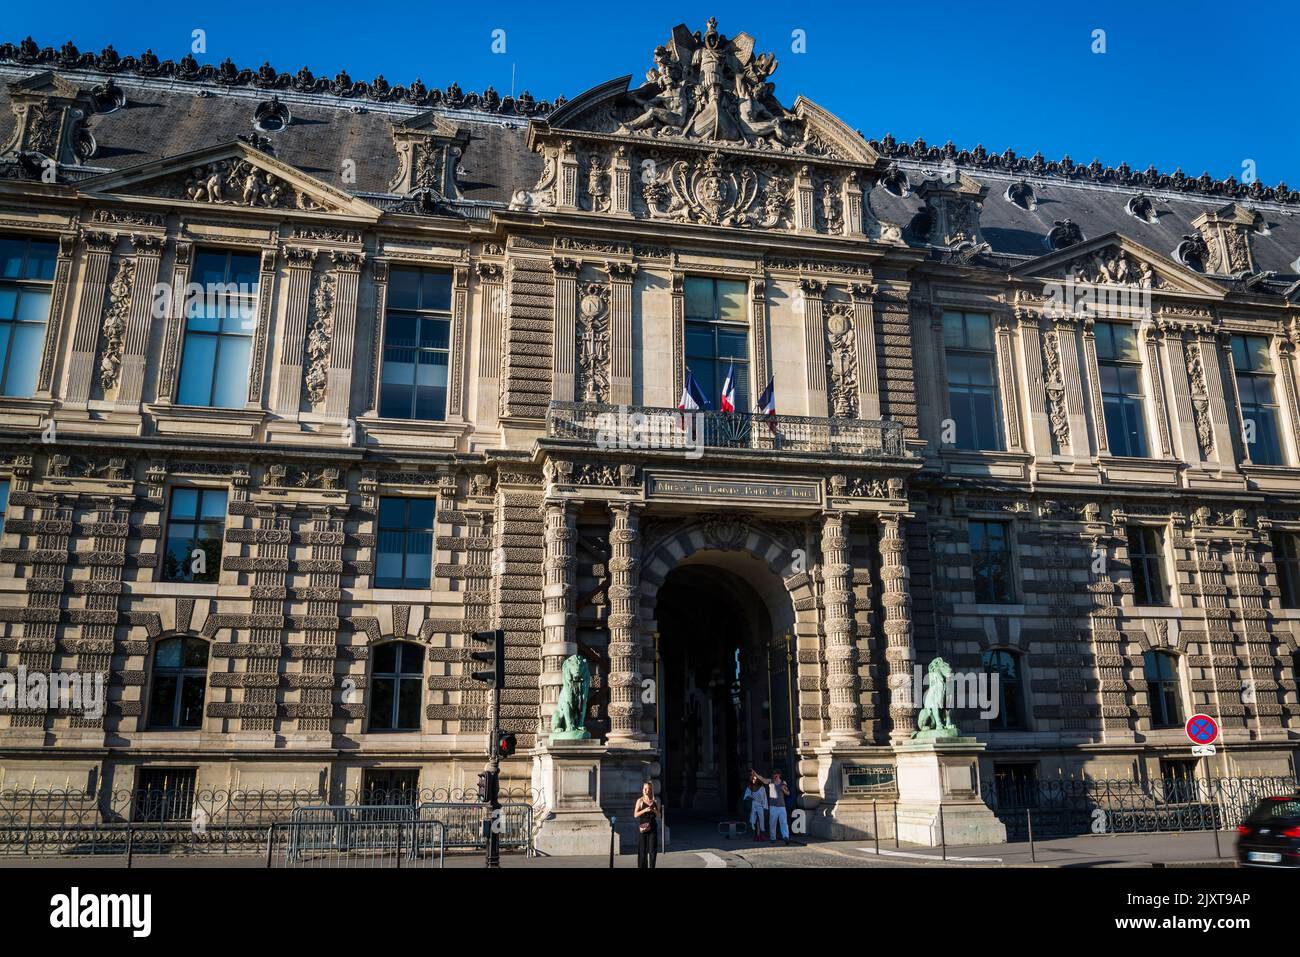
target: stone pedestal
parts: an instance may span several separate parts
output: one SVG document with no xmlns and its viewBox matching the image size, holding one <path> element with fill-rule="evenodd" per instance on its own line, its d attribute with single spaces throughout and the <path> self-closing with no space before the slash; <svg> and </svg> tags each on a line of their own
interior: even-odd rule
<svg viewBox="0 0 1300 957">
<path fill-rule="evenodd" d="M 538 852 L 558 856 L 607 855 L 610 849 L 611 823 L 601 808 L 602 792 L 602 760 L 607 750 L 601 742 L 589 740 L 558 741 L 541 744 L 534 756 L 533 785 L 543 796 L 544 809 L 535 842 Z M 614 833 L 614 853 L 619 854 L 620 837 Z"/>
<path fill-rule="evenodd" d="M 856 793 L 846 787 L 846 772 L 855 767 L 887 767 L 893 764 L 893 751 L 886 746 L 860 746 L 852 748 L 838 747 L 817 750 L 817 776 L 822 792 L 821 803 L 808 811 L 807 825 L 810 835 L 832 840 L 865 840 L 874 838 L 878 829 L 881 840 L 893 840 L 893 800 L 890 794 Z"/>
<path fill-rule="evenodd" d="M 981 799 L 978 760 L 985 746 L 971 738 L 912 740 L 896 745 L 898 798 L 898 835 L 903 842 L 937 847 L 943 841 L 951 845 L 997 844 L 1006 842 L 1005 827 Z"/>
</svg>

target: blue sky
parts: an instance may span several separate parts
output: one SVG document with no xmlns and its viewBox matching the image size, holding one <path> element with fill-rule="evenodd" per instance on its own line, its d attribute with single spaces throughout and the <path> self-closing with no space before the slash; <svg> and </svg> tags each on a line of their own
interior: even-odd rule
<svg viewBox="0 0 1300 957">
<path fill-rule="evenodd" d="M 111 43 L 123 56 L 151 48 L 161 57 L 178 58 L 190 50 L 192 30 L 206 30 L 206 63 L 230 57 L 241 67 L 309 68 L 330 77 L 343 67 L 358 81 L 382 73 L 392 85 L 420 78 L 429 86 L 508 91 L 528 89 L 539 100 L 574 94 L 628 72 L 639 79 L 676 22 L 701 30 L 711 14 L 723 33 L 750 32 L 762 50 L 778 54 L 777 96 L 789 105 L 801 93 L 868 135 L 985 148 L 1101 162 L 1242 178 L 1243 163 L 1253 159 L 1259 180 L 1300 187 L 1300 71 L 1294 37 L 1300 34 L 1300 4 L 1290 0 L 1257 0 L 1251 3 L 1200 2 L 968 3 L 955 0 L 767 3 L 503 2 L 476 4 L 365 2 L 295 4 L 233 0 L 201 5 L 146 3 L 148 17 L 124 15 L 118 3 L 10 4 L 4 16 L 4 39 L 16 42 L 30 33 L 43 47 L 71 40 L 86 51 Z M 794 30 L 805 31 L 806 53 L 791 52 Z M 492 52 L 492 32 L 505 30 L 505 54 Z M 1105 53 L 1092 53 L 1094 30 L 1105 30 Z"/>
</svg>

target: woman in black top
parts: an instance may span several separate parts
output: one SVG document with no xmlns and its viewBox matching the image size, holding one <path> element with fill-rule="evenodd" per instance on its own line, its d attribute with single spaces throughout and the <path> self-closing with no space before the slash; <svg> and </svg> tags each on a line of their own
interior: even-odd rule
<svg viewBox="0 0 1300 957">
<path fill-rule="evenodd" d="M 655 868 L 658 848 L 658 827 L 662 809 L 654 794 L 652 783 L 648 781 L 643 784 L 641 796 L 637 800 L 634 811 L 634 818 L 638 824 L 638 868 Z"/>
</svg>

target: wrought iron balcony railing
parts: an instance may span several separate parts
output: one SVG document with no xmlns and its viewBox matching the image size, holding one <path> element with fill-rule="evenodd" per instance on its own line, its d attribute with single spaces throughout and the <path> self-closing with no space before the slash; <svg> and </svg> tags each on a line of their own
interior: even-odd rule
<svg viewBox="0 0 1300 957">
<path fill-rule="evenodd" d="M 674 408 L 626 406 L 558 401 L 550 403 L 547 420 L 547 437 L 580 442 L 604 449 L 681 451 L 702 453 L 704 449 L 740 449 L 757 451 L 847 455 L 877 458 L 906 457 L 902 422 L 779 415 L 772 417 L 757 413 L 683 412 Z"/>
</svg>

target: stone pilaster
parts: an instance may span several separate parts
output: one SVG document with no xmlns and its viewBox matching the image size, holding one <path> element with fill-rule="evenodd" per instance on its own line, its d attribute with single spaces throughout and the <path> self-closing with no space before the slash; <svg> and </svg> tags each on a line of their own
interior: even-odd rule
<svg viewBox="0 0 1300 957">
<path fill-rule="evenodd" d="M 859 746 L 864 743 L 861 724 L 860 687 L 857 664 L 856 633 L 848 520 L 842 512 L 829 512 L 823 518 L 821 545 L 823 567 L 823 604 L 827 682 L 830 699 L 830 741 L 838 745 Z"/>
<path fill-rule="evenodd" d="M 556 401 L 572 401 L 576 400 L 576 338 L 575 320 L 577 305 L 577 281 L 580 265 L 576 260 L 561 257 L 552 259 L 552 266 L 555 274 L 553 343 L 552 392 Z"/>
<path fill-rule="evenodd" d="M 120 375 L 116 406 L 120 411 L 137 412 L 143 395 L 154 294 L 160 272 L 161 256 L 166 243 L 165 236 L 150 234 L 133 234 L 130 238 L 135 254 L 134 278 L 125 332 L 123 337 Z"/>
<path fill-rule="evenodd" d="M 317 253 L 314 249 L 299 247 L 288 247 L 284 250 L 287 267 L 286 299 L 278 381 L 273 410 L 282 415 L 296 416 L 300 408 L 302 389 L 304 345 L 312 302 L 311 294 L 313 270 Z"/>
<path fill-rule="evenodd" d="M 873 297 L 875 287 L 869 283 L 853 283 L 850 288 L 853 304 L 854 325 L 857 353 L 859 402 L 858 417 L 867 420 L 879 420 L 881 413 L 881 404 Z"/>
<path fill-rule="evenodd" d="M 1013 352 L 1013 325 L 1010 313 L 1004 309 L 995 314 L 995 339 L 997 351 L 997 364 L 1000 375 L 1002 399 L 1006 423 L 1006 431 L 1009 451 L 1020 452 L 1024 450 L 1020 412 L 1020 391 L 1018 387 Z"/>
<path fill-rule="evenodd" d="M 479 330 L 476 416 L 482 421 L 489 422 L 496 420 L 500 371 L 502 323 L 504 312 L 504 272 L 500 263 L 480 262 L 476 264 L 479 284 Z M 557 390 L 555 394 L 558 400 L 562 394 Z"/>
<path fill-rule="evenodd" d="M 178 240 L 175 244 L 175 253 L 172 266 L 172 297 L 164 334 L 164 348 L 155 401 L 161 405 L 170 405 L 174 398 L 185 319 L 185 289 L 191 273 L 193 242 Z"/>
<path fill-rule="evenodd" d="M 261 250 L 261 261 L 259 277 L 259 291 L 257 311 L 257 327 L 254 337 L 253 352 L 250 361 L 247 409 L 260 411 L 263 407 L 264 376 L 266 367 L 269 335 L 273 305 L 275 300 L 275 284 L 277 265 L 277 251 L 274 247 Z"/>
<path fill-rule="evenodd" d="M 332 255 L 335 278 L 334 320 L 330 347 L 325 414 L 332 419 L 345 419 L 349 416 L 355 358 L 356 332 L 359 282 L 364 256 L 361 252 L 335 251 Z"/>
<path fill-rule="evenodd" d="M 1055 324 L 1056 341 L 1064 390 L 1065 409 L 1068 426 L 1069 449 L 1076 458 L 1088 458 L 1091 454 L 1088 438 L 1089 433 L 1084 396 L 1084 387 L 1080 372 L 1080 360 L 1077 331 L 1074 322 L 1057 320 Z"/>
<path fill-rule="evenodd" d="M 891 738 L 896 742 L 908 739 L 916 729 L 916 707 L 911 690 L 914 654 L 909 577 L 901 515 L 882 515 L 879 544 L 884 616 L 883 630 L 885 635 L 890 695 L 890 713 L 893 727 Z"/>
<path fill-rule="evenodd" d="M 643 740 L 640 724 L 642 711 L 639 688 L 641 644 L 639 612 L 640 598 L 639 587 L 640 541 L 638 506 L 629 503 L 611 503 L 612 525 L 609 541 L 611 552 L 609 567 L 611 581 L 609 589 L 610 611 L 608 619 L 611 697 L 609 707 L 611 726 L 608 744 L 617 745 Z"/>
<path fill-rule="evenodd" d="M 1082 335 L 1085 365 L 1091 394 L 1091 402 L 1098 455 L 1109 455 L 1109 446 L 1105 422 L 1096 351 L 1096 337 L 1093 320 L 1084 319 Z"/>
<path fill-rule="evenodd" d="M 69 291 L 73 257 L 76 245 L 76 235 L 70 232 L 58 235 L 58 252 L 47 323 L 47 327 L 36 385 L 36 397 L 44 399 L 51 398 L 55 360 L 62 344 L 62 330 L 66 303 Z"/>
<path fill-rule="evenodd" d="M 91 395 L 95 368 L 95 360 L 101 333 L 101 312 L 103 308 L 109 279 L 111 254 L 118 238 L 115 233 L 96 231 L 83 231 L 81 239 L 85 247 L 80 294 L 77 301 L 73 340 L 64 405 L 68 407 L 85 408 Z"/>
<path fill-rule="evenodd" d="M 754 371 L 753 396 L 755 400 L 766 387 L 771 375 L 768 344 L 769 334 L 769 319 L 765 276 L 755 276 L 750 279 L 750 314 L 753 331 L 754 357 L 753 365 Z"/>
<path fill-rule="evenodd" d="M 825 282 L 804 277 L 800 282 L 803 312 L 805 339 L 805 358 L 808 416 L 825 418 L 828 414 L 826 343 L 824 325 L 824 304 Z"/>
<path fill-rule="evenodd" d="M 637 268 L 635 263 L 607 262 L 605 267 L 610 283 L 610 401 L 617 405 L 630 405 L 632 401 L 633 308 L 632 303 L 633 283 Z"/>
<path fill-rule="evenodd" d="M 1197 417 L 1194 409 L 1188 370 L 1187 358 L 1181 329 L 1172 325 L 1162 327 L 1163 334 L 1163 358 L 1172 386 L 1175 413 L 1174 418 L 1181 448 L 1182 460 L 1198 466 L 1203 461 L 1203 452 L 1197 432 Z M 1159 367 L 1152 367 L 1151 372 L 1152 381 L 1156 381 L 1159 374 Z"/>
<path fill-rule="evenodd" d="M 542 648 L 542 672 L 539 681 L 541 693 L 541 722 L 539 734 L 549 734 L 551 716 L 563 682 L 562 669 L 564 660 L 577 652 L 576 634 L 574 541 L 576 536 L 575 515 L 568 502 L 549 502 L 543 505 L 544 530 Z"/>
</svg>

